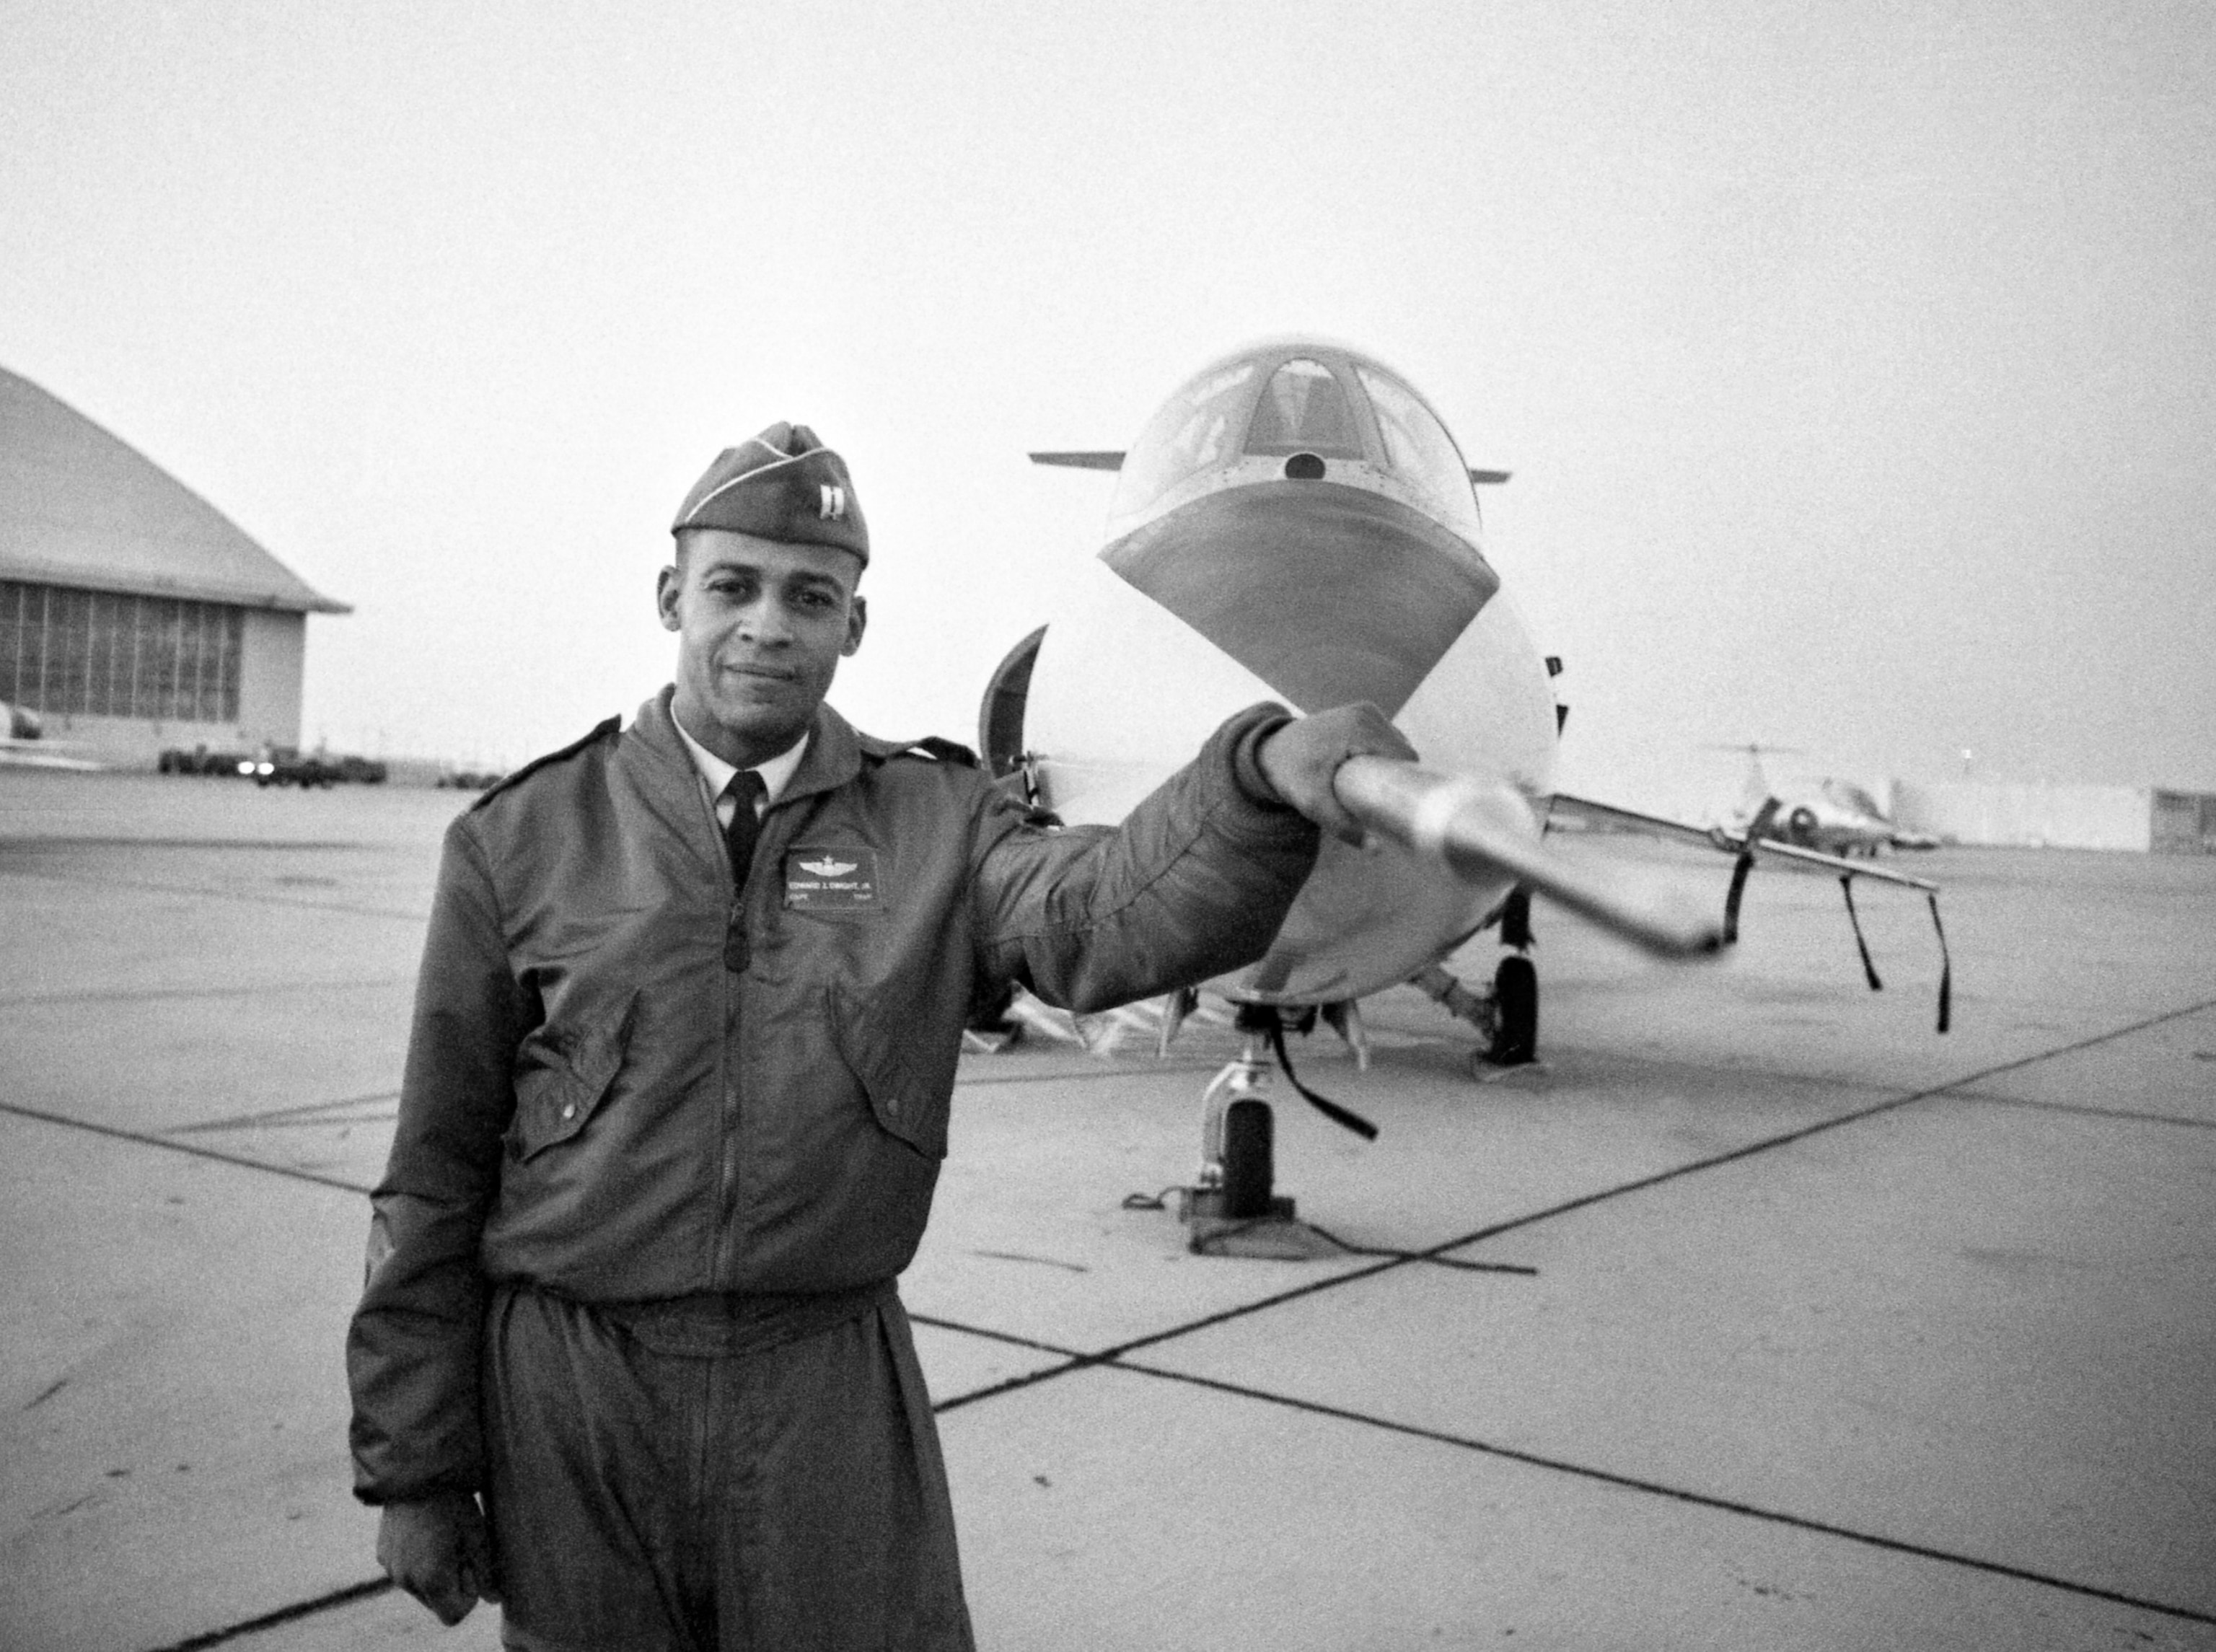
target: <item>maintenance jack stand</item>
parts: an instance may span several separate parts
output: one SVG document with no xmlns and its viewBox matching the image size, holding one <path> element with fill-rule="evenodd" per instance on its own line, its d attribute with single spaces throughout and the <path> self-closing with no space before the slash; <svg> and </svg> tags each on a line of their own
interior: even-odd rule
<svg viewBox="0 0 2216 1652">
<path fill-rule="evenodd" d="M 1242 1051 L 1212 1080 L 1203 1097 L 1203 1157 L 1193 1187 L 1179 1190 L 1179 1217 L 1190 1229 L 1189 1249 L 1195 1254 L 1302 1261 L 1338 1253 L 1338 1247 L 1295 1216 L 1295 1199 L 1273 1193 L 1273 1112 L 1264 1095 L 1271 1077 L 1270 1037 L 1279 1014 L 1275 1006 L 1240 1004 L 1234 1026 L 1242 1036 Z"/>
</svg>

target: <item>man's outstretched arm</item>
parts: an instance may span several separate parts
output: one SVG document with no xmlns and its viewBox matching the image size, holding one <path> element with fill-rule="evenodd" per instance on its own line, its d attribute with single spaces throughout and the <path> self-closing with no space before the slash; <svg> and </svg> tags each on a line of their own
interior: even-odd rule
<svg viewBox="0 0 2216 1652">
<path fill-rule="evenodd" d="M 1263 954 L 1313 866 L 1320 827 L 1357 842 L 1362 830 L 1332 795 L 1331 778 L 1347 758 L 1363 754 L 1411 759 L 1413 749 L 1376 706 L 1358 703 L 1301 718 L 1266 703 L 1238 713 L 1212 735 L 1196 759 L 1145 798 L 1119 826 L 1048 832 L 1016 827 L 1012 814 L 994 820 L 976 877 L 988 971 L 1020 983 L 1050 1002 L 1080 1011 L 1104 1008 L 1240 968 Z"/>
</svg>

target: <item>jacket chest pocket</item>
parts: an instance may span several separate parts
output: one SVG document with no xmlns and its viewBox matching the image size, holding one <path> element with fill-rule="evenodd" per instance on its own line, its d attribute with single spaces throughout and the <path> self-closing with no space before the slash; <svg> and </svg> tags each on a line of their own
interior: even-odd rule
<svg viewBox="0 0 2216 1652">
<path fill-rule="evenodd" d="M 873 1118 L 882 1129 L 929 1160 L 943 1159 L 947 1152 L 953 1061 L 933 1063 L 929 1050 L 912 1047 L 915 1040 L 930 1037 L 922 1019 L 888 1015 L 882 1007 L 874 1014 L 850 992 L 834 988 L 830 995 L 840 1057 L 865 1088 Z"/>
<path fill-rule="evenodd" d="M 551 1021 L 534 1030 L 519 1046 L 514 1082 L 516 1107 L 506 1140 L 511 1157 L 524 1161 L 576 1135 L 600 1106 L 622 1066 L 636 1017 L 637 998 L 635 993 L 612 1012 L 582 1024 L 569 1020 Z"/>
</svg>

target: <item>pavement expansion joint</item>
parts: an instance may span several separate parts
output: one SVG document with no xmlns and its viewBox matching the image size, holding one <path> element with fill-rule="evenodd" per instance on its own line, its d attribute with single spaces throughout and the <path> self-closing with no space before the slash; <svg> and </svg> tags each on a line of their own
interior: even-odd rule
<svg viewBox="0 0 2216 1652">
<path fill-rule="evenodd" d="M 2099 1046 L 2151 1028 L 2216 1008 L 2216 998 L 2208 998 L 2138 1019 L 2127 1024 L 1979 1069 L 1919 1094 L 1916 1099 L 1959 1089 L 2004 1073 L 2017 1071 L 2062 1056 Z"/>
<path fill-rule="evenodd" d="M 330 1100 L 302 1104 L 175 1127 L 174 1134 L 194 1134 L 262 1127 L 280 1127 L 292 1125 L 315 1125 L 335 1120 L 348 1123 L 363 1121 L 354 1116 L 339 1117 L 351 1109 L 397 1103 L 400 1092 L 387 1090 Z M 396 1116 L 390 1112 L 373 1116 L 379 1121 Z"/>
<path fill-rule="evenodd" d="M 229 1153 L 151 1133 L 132 1131 L 0 1100 L 0 1113 L 171 1151 L 366 1196 L 374 1192 L 370 1186 L 234 1153 Z"/>
<path fill-rule="evenodd" d="M 1091 1357 L 1078 1350 L 1032 1338 L 920 1312 L 909 1311 L 908 1316 L 912 1322 L 955 1333 L 970 1335 L 1056 1355 L 1073 1360 L 1083 1360 Z"/>
<path fill-rule="evenodd" d="M 153 1652 L 202 1652 L 246 1636 L 262 1632 L 388 1593 L 396 1587 L 389 1578 L 380 1578 L 355 1584 L 216 1630 L 153 1649 Z"/>
<path fill-rule="evenodd" d="M 1310 1224 L 1314 1230 L 1336 1245 L 1344 1254 L 1375 1258 L 1388 1258 L 1471 1273 L 1501 1273 L 1536 1278 L 1541 1271 L 1536 1267 L 1520 1264 L 1480 1261 L 1449 1256 L 1439 1253 L 1463 1241 L 1420 1252 L 1388 1248 L 1358 1246 L 1338 1238 L 1322 1228 Z"/>
<path fill-rule="evenodd" d="M 2199 1624 L 2216 1625 L 2216 1613 L 2103 1588 L 2099 1586 L 1850 1527 L 1524 1450 L 1251 1386 L 1137 1362 L 1117 1360 L 1118 1369 L 1456 1447 L 1633 1491 L 1845 1540 L 1939 1563 L 1967 1569 Z"/>
<path fill-rule="evenodd" d="M 2216 1120 L 2118 1107 L 2108 1107 L 2030 1098 L 1985 1094 L 1972 1090 L 1943 1092 L 1938 1098 L 1991 1106 L 2028 1109 L 2124 1122 L 2140 1123 L 2203 1130 L 2216 1129 Z"/>
<path fill-rule="evenodd" d="M 1893 1095 L 1865 1107 L 1852 1109 L 1802 1127 L 1591 1193 L 1493 1225 L 1433 1248 L 1437 1251 L 1453 1249 L 1578 1210 L 1784 1147 L 1923 1101 L 1949 1097 L 1994 1076 L 2109 1042 L 2216 1007 L 2215 998 L 2153 1015 L 2048 1050 L 1991 1066 L 1938 1084 Z"/>
</svg>

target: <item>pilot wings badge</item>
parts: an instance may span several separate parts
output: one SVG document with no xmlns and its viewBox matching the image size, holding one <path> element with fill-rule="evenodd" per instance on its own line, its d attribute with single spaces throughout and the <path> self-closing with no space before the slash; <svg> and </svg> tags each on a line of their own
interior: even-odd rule
<svg viewBox="0 0 2216 1652">
<path fill-rule="evenodd" d="M 874 849 L 858 846 L 800 845 L 788 850 L 785 859 L 785 904 L 787 909 L 818 912 L 868 912 L 880 908 Z"/>
</svg>

